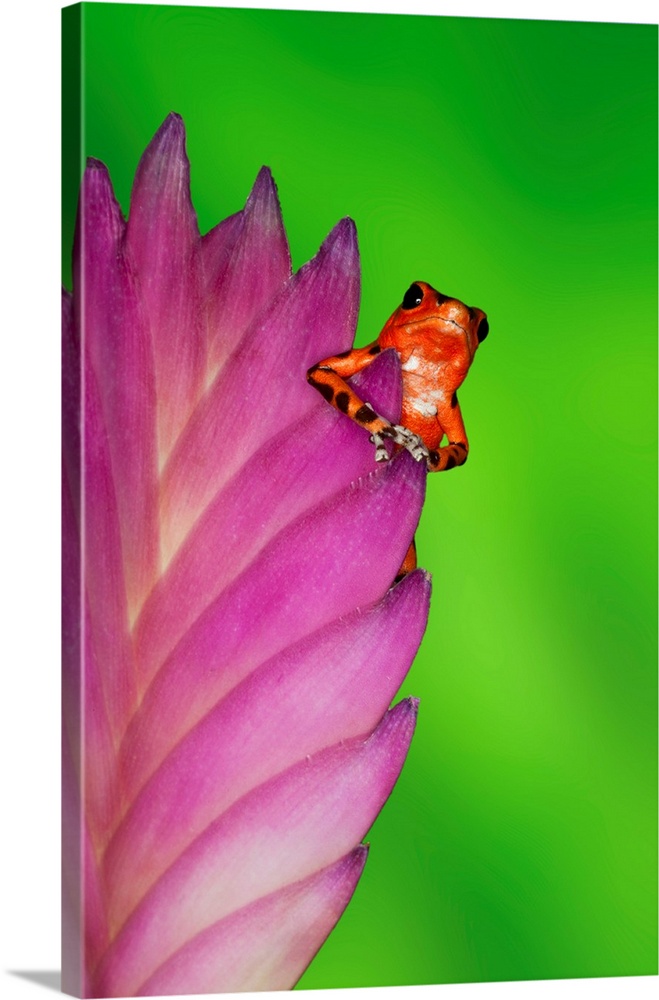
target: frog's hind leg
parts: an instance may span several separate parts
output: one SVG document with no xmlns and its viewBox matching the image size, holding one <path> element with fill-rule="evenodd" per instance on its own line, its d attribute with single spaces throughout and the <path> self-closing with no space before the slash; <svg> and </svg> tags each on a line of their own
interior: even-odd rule
<svg viewBox="0 0 659 1000">
<path fill-rule="evenodd" d="M 375 343 L 364 348 L 355 348 L 320 362 L 309 369 L 307 373 L 307 380 L 330 404 L 353 420 L 373 433 L 382 433 L 391 426 L 373 410 L 369 403 L 363 401 L 345 380 L 368 366 L 380 350 L 379 345 Z"/>
<path fill-rule="evenodd" d="M 390 458 L 385 443 L 388 439 L 398 446 L 406 448 L 417 461 L 428 460 L 429 453 L 422 439 L 404 426 L 392 424 L 377 414 L 370 404 L 362 400 L 348 383 L 346 379 L 366 367 L 380 351 L 379 345 L 375 343 L 364 348 L 356 348 L 318 363 L 307 371 L 307 380 L 330 404 L 370 432 L 371 439 L 375 447 L 375 458 L 378 463 L 386 461 Z"/>
<path fill-rule="evenodd" d="M 415 539 L 413 539 L 409 547 L 404 560 L 394 580 L 394 584 L 396 584 L 417 567 L 417 557 Z"/>
<path fill-rule="evenodd" d="M 466 461 L 468 456 L 468 445 L 466 441 L 450 441 L 447 445 L 439 447 L 438 449 L 430 452 L 428 467 L 430 472 L 449 470 L 457 466 L 463 465 Z"/>
</svg>

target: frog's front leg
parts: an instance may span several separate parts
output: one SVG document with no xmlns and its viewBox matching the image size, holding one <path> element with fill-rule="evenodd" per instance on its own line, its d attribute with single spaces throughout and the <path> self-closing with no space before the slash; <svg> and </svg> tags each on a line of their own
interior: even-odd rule
<svg viewBox="0 0 659 1000">
<path fill-rule="evenodd" d="M 464 464 L 468 456 L 468 441 L 462 416 L 457 399 L 458 394 L 454 393 L 449 408 L 438 414 L 441 425 L 448 439 L 448 444 L 430 451 L 428 463 L 429 471 L 444 471 Z"/>
<path fill-rule="evenodd" d="M 420 437 L 401 425 L 393 425 L 378 414 L 368 402 L 364 402 L 345 380 L 367 366 L 381 350 L 377 342 L 364 348 L 357 348 L 318 363 L 308 370 L 307 377 L 310 384 L 319 391 L 330 404 L 369 431 L 376 450 L 375 458 L 378 463 L 389 459 L 385 443 L 387 439 L 407 449 L 417 461 L 428 460 L 429 452 Z"/>
</svg>

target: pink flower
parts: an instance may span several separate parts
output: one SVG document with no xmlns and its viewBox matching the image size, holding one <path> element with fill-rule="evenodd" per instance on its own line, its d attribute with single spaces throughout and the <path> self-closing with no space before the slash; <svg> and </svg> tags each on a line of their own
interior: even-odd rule
<svg viewBox="0 0 659 1000">
<path fill-rule="evenodd" d="M 262 168 L 244 209 L 200 237 L 191 200 L 182 120 L 170 114 L 147 149 L 137 169 L 128 221 L 124 221 L 105 167 L 92 159 L 83 176 L 74 263 L 74 292 L 63 296 L 64 988 L 90 997 L 291 988 L 349 903 L 368 852 L 360 843 L 397 780 L 415 727 L 416 701 L 409 698 L 388 710 L 421 641 L 427 615 L 430 581 L 421 570 L 390 587 L 416 528 L 424 493 L 425 469 L 405 452 L 378 468 L 367 433 L 326 404 L 304 378 L 311 363 L 351 347 L 358 308 L 359 266 L 354 225 L 344 218 L 328 236 L 315 258 L 293 275 L 273 178 Z M 398 419 L 401 387 L 397 356 L 389 350 L 353 381 L 381 413 Z"/>
</svg>

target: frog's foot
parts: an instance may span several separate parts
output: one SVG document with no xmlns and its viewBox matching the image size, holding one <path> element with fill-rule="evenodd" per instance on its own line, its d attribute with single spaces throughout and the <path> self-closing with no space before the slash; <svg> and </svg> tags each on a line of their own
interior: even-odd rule
<svg viewBox="0 0 659 1000">
<path fill-rule="evenodd" d="M 468 446 L 466 442 L 457 441 L 452 443 L 450 440 L 448 444 L 430 452 L 428 462 L 429 471 L 439 471 L 448 470 L 457 466 L 463 465 L 466 461 L 468 456 Z"/>
<path fill-rule="evenodd" d="M 418 435 L 401 425 L 388 425 L 378 432 L 373 433 L 370 438 L 375 447 L 375 458 L 376 462 L 386 461 L 390 458 L 384 441 L 391 440 L 393 444 L 404 448 L 409 451 L 413 458 L 417 461 L 428 461 L 430 454 L 422 439 Z"/>
</svg>

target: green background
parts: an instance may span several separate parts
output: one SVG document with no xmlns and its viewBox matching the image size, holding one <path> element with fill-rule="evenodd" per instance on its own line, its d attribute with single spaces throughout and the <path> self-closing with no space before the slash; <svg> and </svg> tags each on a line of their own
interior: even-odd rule
<svg viewBox="0 0 659 1000">
<path fill-rule="evenodd" d="M 656 27 L 649 26 L 84 4 L 83 9 L 83 152 L 106 161 L 125 209 L 138 156 L 168 112 L 179 111 L 186 122 L 194 199 L 203 231 L 241 207 L 262 162 L 275 173 L 296 268 L 309 258 L 338 218 L 350 214 L 358 225 L 363 271 L 359 342 L 372 340 L 412 280 L 420 278 L 487 311 L 491 329 L 460 396 L 472 449 L 466 468 L 431 478 L 418 540 L 420 562 L 434 573 L 430 627 L 402 693 L 422 698 L 418 728 L 402 778 L 370 835 L 371 855 L 357 893 L 339 925 L 300 983 L 305 988 L 514 979 L 632 975 L 656 973 L 656 193 Z M 65 281 L 80 163 L 72 151 L 64 183 Z M 65 48 L 67 81 L 75 89 L 75 52 Z"/>
</svg>

